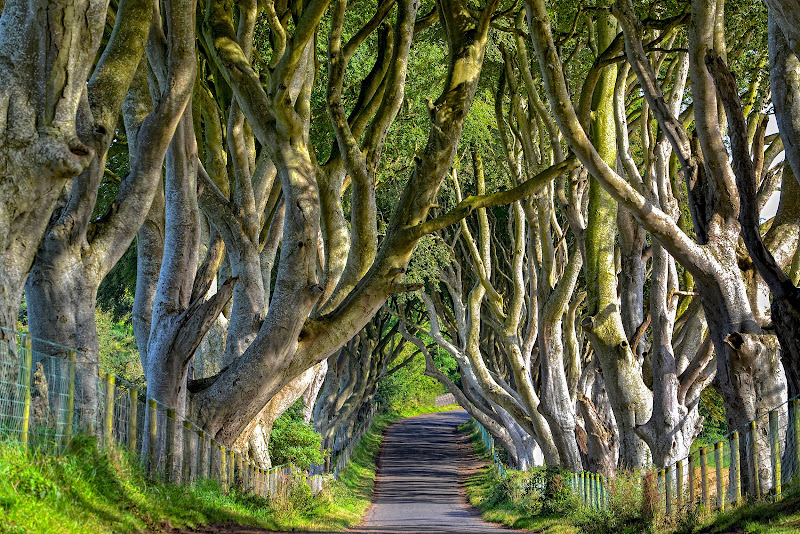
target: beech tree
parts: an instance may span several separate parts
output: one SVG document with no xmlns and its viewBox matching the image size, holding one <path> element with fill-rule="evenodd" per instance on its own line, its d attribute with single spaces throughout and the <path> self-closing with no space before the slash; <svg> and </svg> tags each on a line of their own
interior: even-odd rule
<svg viewBox="0 0 800 534">
<path fill-rule="evenodd" d="M 582 163 L 623 208 L 630 211 L 694 277 L 697 284 L 717 356 L 717 377 L 725 402 L 729 427 L 736 428 L 786 399 L 785 383 L 776 350 L 777 344 L 763 334 L 755 319 L 742 274 L 736 261 L 736 247 L 739 235 L 737 216 L 739 204 L 727 153 L 722 143 L 714 89 L 704 59 L 708 50 L 724 41 L 714 24 L 723 4 L 697 1 L 692 3 L 688 34 L 689 64 L 697 142 L 694 150 L 682 124 L 670 111 L 640 47 L 641 38 L 635 33 L 637 26 L 629 26 L 625 32 L 627 54 L 647 100 L 678 158 L 688 187 L 694 226 L 698 241 L 691 239 L 670 216 L 656 206 L 616 173 L 601 157 L 590 142 L 578 119 L 566 88 L 543 2 L 527 1 L 531 37 L 536 48 L 546 89 L 560 129 Z M 617 7 L 617 12 L 626 13 L 624 4 Z M 677 380 L 676 373 L 669 380 Z"/>
<path fill-rule="evenodd" d="M 161 15 L 153 12 L 151 2 L 126 2 L 117 10 L 114 29 L 87 87 L 87 106 L 84 116 L 94 157 L 88 167 L 64 190 L 41 242 L 26 287 L 30 330 L 36 338 L 55 341 L 62 346 L 78 348 L 91 360 L 98 360 L 98 344 L 94 319 L 97 291 L 101 281 L 126 250 L 149 211 L 153 197 L 160 185 L 165 155 L 178 123 L 189 101 L 194 84 L 195 51 L 193 22 L 184 20 L 188 5 L 170 5 L 166 11 L 166 35 L 152 29 L 161 23 Z M 129 174 L 121 180 L 119 192 L 106 213 L 98 220 L 91 220 L 101 182 L 104 178 L 106 155 L 113 139 L 123 105 L 131 166 Z M 78 364 L 88 369 L 79 373 L 83 401 L 90 410 L 94 400 L 96 373 L 83 361 Z M 154 103 L 147 88 L 146 64 L 161 82 L 153 89 Z M 43 344 L 35 350 L 66 358 L 66 349 L 59 352 L 55 345 Z M 149 33 L 149 58 L 142 59 Z"/>
<path fill-rule="evenodd" d="M 338 350 L 363 327 L 391 293 L 405 289 L 401 279 L 415 242 L 427 232 L 420 226 L 450 165 L 466 113 L 477 85 L 490 22 L 496 5 L 490 3 L 475 20 L 449 4 L 437 6 L 449 45 L 451 58 L 442 96 L 429 107 L 433 125 L 425 152 L 420 156 L 379 248 L 375 225 L 374 178 L 386 129 L 396 114 L 402 99 L 406 61 L 419 5 L 409 2 L 399 3 L 388 67 L 379 59 L 377 73 L 386 68 L 377 86 L 362 84 L 365 106 L 346 120 L 337 87 L 349 57 L 366 36 L 376 29 L 389 10 L 382 4 L 374 17 L 341 48 L 339 42 L 346 5 L 338 2 L 333 9 L 329 57 L 328 106 L 341 161 L 323 167 L 313 160 L 309 139 L 309 100 L 315 77 L 312 38 L 328 4 L 319 1 L 300 10 L 298 6 L 282 6 L 278 17 L 271 17 L 271 6 L 266 6 L 274 55 L 261 74 L 266 80 L 264 84 L 247 58 L 250 30 L 242 25 L 253 18 L 241 16 L 238 36 L 233 25 L 233 13 L 228 5 L 207 3 L 202 37 L 216 90 L 227 85 L 250 130 L 266 160 L 274 164 L 283 201 L 283 224 L 276 282 L 263 320 L 251 319 L 255 336 L 225 370 L 197 385 L 191 411 L 212 435 L 228 443 L 236 440 L 273 395 L 298 374 Z M 352 180 L 352 203 L 364 209 L 354 209 L 349 232 L 342 217 L 325 218 L 341 209 L 341 187 L 330 187 L 334 199 L 323 195 L 337 166 L 343 166 Z M 218 204 L 230 202 L 208 171 L 200 176 Z M 320 231 L 326 278 L 319 279 L 317 269 Z M 247 284 L 255 269 L 243 269 L 236 275 Z M 349 235 L 350 245 L 332 241 Z M 289 36 L 287 24 L 292 17 L 294 32 Z M 336 203 L 327 210 L 322 207 L 330 199 Z M 335 264 L 346 259 L 340 273 Z"/>
<path fill-rule="evenodd" d="M 108 133 L 95 131 L 88 115 L 89 109 L 87 83 L 94 70 L 94 81 L 108 80 L 117 75 L 114 63 L 104 62 L 94 69 L 94 58 L 101 44 L 108 3 L 104 1 L 26 3 L 12 1 L 3 3 L 0 24 L 0 47 L 2 86 L 2 106 L 5 118 L 0 139 L 3 179 L 0 188 L 0 216 L 2 261 L 0 275 L 0 326 L 14 331 L 25 279 L 31 268 L 38 245 L 65 186 L 88 167 L 95 156 L 94 148 L 84 141 L 88 136 Z M 0 340 L 11 341 L 8 332 L 2 331 Z M 135 71 L 138 61 L 136 57 L 130 71 Z"/>
</svg>

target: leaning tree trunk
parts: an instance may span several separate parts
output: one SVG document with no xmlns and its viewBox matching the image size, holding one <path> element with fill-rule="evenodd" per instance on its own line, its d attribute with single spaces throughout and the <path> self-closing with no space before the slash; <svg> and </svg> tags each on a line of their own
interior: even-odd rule
<svg viewBox="0 0 800 534">
<path fill-rule="evenodd" d="M 572 254 L 557 288 L 550 296 L 540 314 L 539 337 L 540 368 L 542 385 L 541 403 L 538 409 L 548 421 L 560 459 L 561 465 L 575 472 L 581 471 L 583 467 L 575 433 L 576 425 L 575 411 L 566 377 L 562 325 L 562 321 L 581 269 L 582 259 L 577 247 L 573 247 Z"/>
<path fill-rule="evenodd" d="M 15 330 L 23 287 L 39 243 L 65 185 L 87 167 L 95 155 L 93 149 L 80 139 L 92 134 L 77 124 L 78 109 L 86 110 L 86 84 L 102 39 L 108 2 L 104 0 L 80 0 L 76 2 L 10 0 L 4 4 L 0 24 L 0 105 L 4 119 L 0 128 L 0 226 L 3 230 L 0 237 L 0 327 Z M 0 341 L 13 341 L 7 332 L 0 330 Z"/>
</svg>

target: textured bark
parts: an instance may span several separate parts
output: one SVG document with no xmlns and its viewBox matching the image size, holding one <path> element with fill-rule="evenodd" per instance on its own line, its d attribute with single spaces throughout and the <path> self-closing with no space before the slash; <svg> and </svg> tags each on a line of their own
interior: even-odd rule
<svg viewBox="0 0 800 534">
<path fill-rule="evenodd" d="M 381 310 L 359 334 L 345 346 L 333 371 L 329 370 L 326 376 L 320 403 L 315 411 L 314 425 L 323 436 L 323 447 L 330 449 L 333 455 L 347 445 L 347 441 L 360 422 L 359 417 L 368 410 L 374 398 L 380 380 L 408 365 L 416 354 L 411 355 L 398 362 L 406 343 L 406 339 L 398 340 L 399 322 L 393 321 L 388 313 Z"/>
<path fill-rule="evenodd" d="M 76 347 L 93 361 L 99 358 L 94 314 L 97 290 L 102 279 L 126 250 L 146 216 L 160 180 L 164 155 L 175 126 L 189 98 L 193 82 L 193 71 L 183 72 L 184 67 L 194 63 L 194 48 L 157 43 L 170 51 L 161 67 L 174 84 L 161 95 L 157 107 L 143 119 L 140 111 L 150 107 L 142 59 L 152 14 L 152 5 L 141 0 L 121 3 L 111 37 L 87 86 L 88 105 L 80 119 L 82 128 L 91 133 L 87 141 L 95 157 L 63 197 L 63 204 L 56 211 L 40 245 L 26 288 L 28 299 L 31 332 L 38 338 L 52 340 L 63 346 Z M 122 180 L 119 193 L 107 212 L 97 221 L 90 220 L 105 167 L 105 157 L 114 135 L 120 110 L 124 107 L 131 117 L 128 122 L 131 148 L 131 172 Z M 82 366 L 78 373 L 81 392 L 81 411 L 88 419 L 96 408 L 96 375 L 90 366 Z"/>
<path fill-rule="evenodd" d="M 609 478 L 615 478 L 617 471 L 618 442 L 615 429 L 610 427 L 605 419 L 604 414 L 599 410 L 588 396 L 581 392 L 578 397 L 578 404 L 586 429 L 586 444 L 587 470 L 598 473 Z M 607 396 L 603 400 L 607 401 Z"/>
<path fill-rule="evenodd" d="M 738 240 L 738 200 L 720 133 L 714 90 L 703 61 L 706 51 L 713 46 L 717 3 L 698 0 L 693 3 L 689 35 L 689 65 L 698 142 L 705 165 L 698 166 L 696 174 L 692 174 L 692 158 L 701 154 L 687 149 L 687 137 L 679 122 L 668 114 L 664 104 L 652 105 L 664 99 L 658 92 L 648 89 L 644 93 L 679 158 L 685 161 L 694 221 L 699 243 L 692 240 L 661 210 L 654 206 L 609 168 L 589 144 L 572 108 L 548 25 L 544 3 L 537 1 L 527 2 L 531 35 L 535 44 L 546 86 L 560 128 L 578 157 L 626 209 L 630 210 L 643 226 L 657 237 L 666 249 L 691 272 L 697 283 L 717 356 L 717 375 L 726 405 L 729 428 L 737 428 L 785 399 L 785 388 L 770 361 L 767 346 L 755 352 L 759 363 L 748 371 L 733 365 L 732 361 L 739 358 L 725 341 L 727 335 L 760 333 L 751 311 L 741 273 L 735 261 L 735 247 Z M 771 396 L 757 397 L 751 389 L 755 376 L 771 385 Z"/>
<path fill-rule="evenodd" d="M 769 7 L 770 16 L 781 30 L 788 45 L 797 58 L 800 58 L 800 2 L 797 0 L 768 0 L 764 3 Z"/>
<path fill-rule="evenodd" d="M 451 49 L 451 65 L 442 96 L 431 106 L 432 127 L 428 145 L 406 187 L 374 262 L 362 279 L 333 312 L 312 320 L 308 316 L 324 289 L 316 280 L 319 204 L 315 168 L 307 148 L 308 93 L 304 88 L 312 67 L 309 41 L 324 10 L 325 2 L 315 2 L 304 11 L 291 40 L 277 62 L 266 92 L 235 42 L 232 24 L 219 4 L 209 3 L 203 32 L 218 66 L 233 90 L 256 137 L 275 162 L 281 182 L 286 208 L 279 272 L 267 315 L 253 343 L 212 385 L 196 395 L 197 417 L 217 439 L 232 441 L 272 395 L 301 371 L 329 356 L 360 330 L 390 294 L 403 287 L 399 283 L 417 239 L 408 229 L 423 222 L 453 157 L 467 109 L 477 85 L 493 3 L 475 20 L 449 2 L 440 9 Z"/>
<path fill-rule="evenodd" d="M 86 85 L 102 38 L 108 2 L 104 1 L 84 0 L 77 2 L 35 2 L 13 1 L 5 3 L 0 28 L 0 106 L 4 119 L 0 129 L 0 168 L 3 176 L 0 187 L 0 226 L 3 230 L 0 239 L 0 326 L 14 330 L 24 283 L 33 262 L 38 245 L 65 186 L 87 168 L 95 156 L 92 146 L 86 142 L 94 133 L 78 120 L 78 115 L 86 116 L 88 109 Z M 8 341 L 8 334 L 2 331 L 0 339 Z"/>
<path fill-rule="evenodd" d="M 581 255 L 574 249 L 557 289 L 544 304 L 544 311 L 540 314 L 539 337 L 539 351 L 542 387 L 542 402 L 539 409 L 548 421 L 560 457 L 561 465 L 575 472 L 582 470 L 582 464 L 575 433 L 576 425 L 575 410 L 567 381 L 566 368 L 562 338 L 562 320 L 582 266 Z"/>
<path fill-rule="evenodd" d="M 642 379 L 641 364 L 628 343 L 621 316 L 618 296 L 614 246 L 616 238 L 617 203 L 598 181 L 590 169 L 594 179 L 590 180 L 588 220 L 584 240 L 587 286 L 587 312 L 581 323 L 601 363 L 609 398 L 613 407 L 620 434 L 620 462 L 623 467 L 633 469 L 641 468 L 650 463 L 647 448 L 633 430 L 649 418 L 651 409 L 651 396 Z M 600 75 L 594 94 L 591 127 L 592 141 L 600 158 L 609 165 L 616 164 L 617 150 L 614 134 L 613 98 L 617 67 L 607 67 Z M 616 23 L 609 13 L 598 18 L 597 28 L 599 49 L 604 49 L 609 46 L 616 35 Z"/>
<path fill-rule="evenodd" d="M 265 469 L 272 467 L 272 463 L 269 453 L 269 439 L 274 422 L 303 395 L 304 391 L 312 384 L 320 367 L 316 366 L 311 368 L 291 381 L 277 394 L 273 396 L 251 424 L 249 429 L 242 433 L 233 445 L 233 449 L 246 454 L 258 466 Z"/>
</svg>

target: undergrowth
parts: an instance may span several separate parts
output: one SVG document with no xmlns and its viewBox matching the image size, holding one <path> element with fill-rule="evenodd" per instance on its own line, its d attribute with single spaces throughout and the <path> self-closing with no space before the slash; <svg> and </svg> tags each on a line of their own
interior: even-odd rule
<svg viewBox="0 0 800 534">
<path fill-rule="evenodd" d="M 658 504 L 655 491 L 643 493 L 642 479 L 621 477 L 610 484 L 608 506 L 601 509 L 585 508 L 571 493 L 566 485 L 570 473 L 557 469 L 536 468 L 526 472 L 509 470 L 506 477 L 501 477 L 495 467 L 488 463 L 466 481 L 467 495 L 471 503 L 481 510 L 484 519 L 516 528 L 525 528 L 544 534 L 628 534 L 641 533 L 664 534 L 693 534 L 774 533 L 779 534 L 800 533 L 800 491 L 788 492 L 778 502 L 762 502 L 745 505 L 716 516 L 705 514 L 701 507 L 686 504 L 668 518 L 664 516 L 663 503 Z M 458 428 L 470 436 L 477 454 L 489 461 L 489 456 L 475 424 L 469 422 Z"/>
<path fill-rule="evenodd" d="M 101 450 L 93 437 L 77 436 L 60 457 L 33 452 L 25 453 L 16 446 L 0 442 L 0 534 L 166 532 L 170 527 L 191 528 L 206 524 L 228 523 L 280 530 L 306 530 L 337 531 L 358 523 L 370 502 L 375 475 L 375 463 L 384 428 L 398 416 L 378 415 L 354 452 L 351 462 L 341 473 L 339 481 L 331 481 L 321 493 L 313 495 L 306 484 L 299 481 L 288 484 L 277 496 L 269 500 L 233 491 L 226 495 L 217 481 L 204 480 L 189 486 L 177 486 L 148 480 L 135 457 L 123 449 Z"/>
<path fill-rule="evenodd" d="M 353 451 L 350 462 L 339 474 L 339 481 L 330 480 L 319 494 L 313 495 L 305 483 L 298 481 L 289 484 L 273 498 L 267 499 L 233 491 L 226 494 L 215 480 L 202 480 L 193 485 L 177 486 L 147 479 L 135 455 L 121 448 L 108 450 L 98 448 L 95 438 L 79 434 L 59 457 L 33 451 L 26 453 L 13 444 L 0 442 L 0 534 L 47 533 L 101 533 L 168 532 L 172 528 L 193 528 L 208 524 L 233 524 L 280 530 L 340 531 L 359 522 L 370 503 L 376 475 L 376 462 L 385 427 L 402 417 L 453 408 L 439 408 L 420 403 L 396 409 L 393 413 L 376 415 L 367 431 Z"/>
</svg>

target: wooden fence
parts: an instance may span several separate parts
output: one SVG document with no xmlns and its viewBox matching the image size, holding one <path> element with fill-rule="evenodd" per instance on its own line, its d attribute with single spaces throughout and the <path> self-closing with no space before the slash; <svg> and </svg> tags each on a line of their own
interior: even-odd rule
<svg viewBox="0 0 800 534">
<path fill-rule="evenodd" d="M 711 445 L 700 447 L 686 457 L 648 475 L 621 478 L 630 483 L 625 487 L 640 486 L 642 494 L 656 495 L 655 508 L 668 516 L 688 505 L 698 506 L 707 512 L 723 511 L 747 501 L 755 501 L 767 498 L 779 499 L 788 486 L 800 487 L 800 397 L 795 397 Z M 616 482 L 596 473 L 584 471 L 572 474 L 569 484 L 573 492 L 586 507 L 599 508 L 607 506 Z M 482 437 L 488 448 L 494 452 L 494 442 L 491 435 L 475 420 L 481 431 Z M 495 464 L 499 463 L 495 454 Z"/>
<path fill-rule="evenodd" d="M 31 336 L 6 331 L 7 337 L 16 338 L 16 343 L 0 342 L 0 439 L 17 445 L 26 451 L 33 449 L 51 454 L 60 454 L 78 432 L 95 435 L 101 448 L 124 447 L 137 454 L 152 479 L 163 479 L 176 484 L 191 484 L 202 479 L 218 480 L 225 491 L 233 489 L 269 498 L 288 485 L 300 481 L 309 485 L 314 493 L 320 491 L 324 483 L 324 477 L 309 475 L 291 464 L 263 469 L 238 452 L 228 449 L 191 421 L 153 399 L 147 399 L 143 392 L 77 351 L 37 340 L 37 346 L 44 350 L 33 350 Z"/>
</svg>

